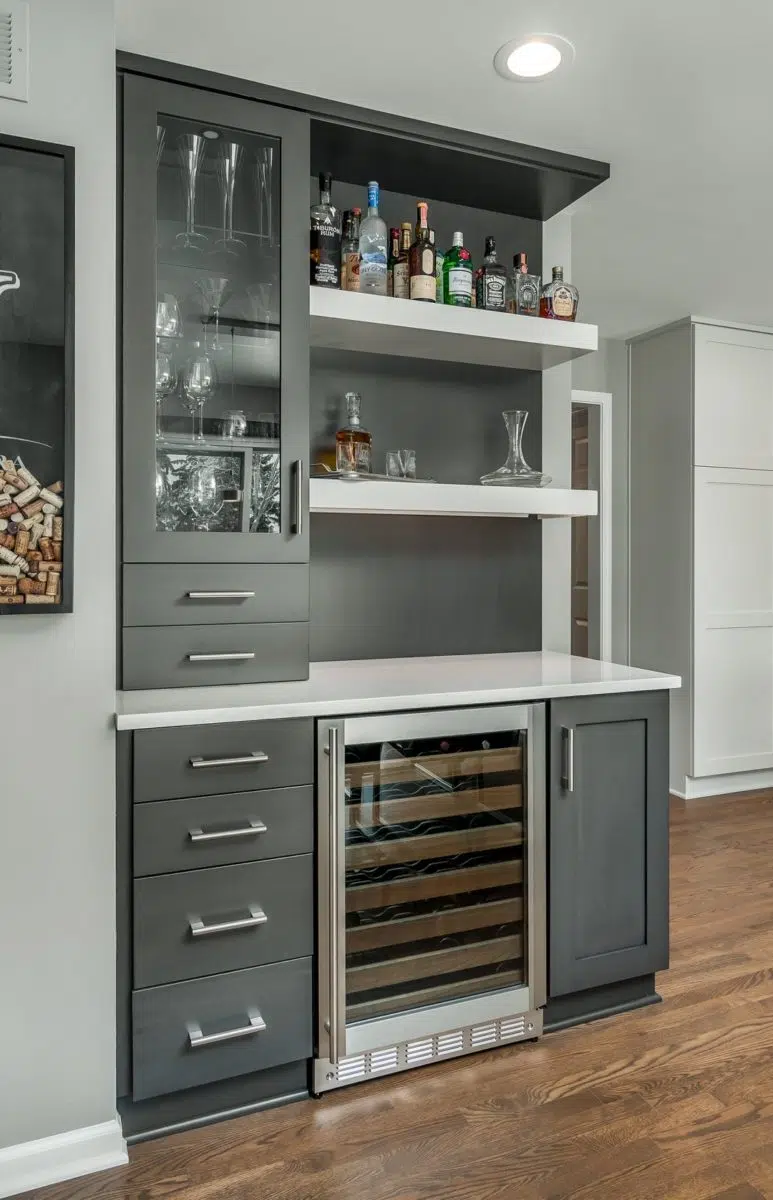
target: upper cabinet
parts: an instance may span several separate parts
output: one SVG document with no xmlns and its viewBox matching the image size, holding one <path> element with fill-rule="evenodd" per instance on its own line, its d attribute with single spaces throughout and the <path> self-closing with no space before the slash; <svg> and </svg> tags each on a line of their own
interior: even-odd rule
<svg viewBox="0 0 773 1200">
<path fill-rule="evenodd" d="M 125 562 L 301 563 L 308 560 L 308 268 L 307 261 L 309 120 L 302 114 L 200 90 L 129 77 L 124 81 L 123 520 Z"/>
<path fill-rule="evenodd" d="M 694 461 L 696 466 L 773 470 L 773 337 L 770 333 L 697 323 L 694 328 L 694 408 L 695 412 Z"/>
</svg>

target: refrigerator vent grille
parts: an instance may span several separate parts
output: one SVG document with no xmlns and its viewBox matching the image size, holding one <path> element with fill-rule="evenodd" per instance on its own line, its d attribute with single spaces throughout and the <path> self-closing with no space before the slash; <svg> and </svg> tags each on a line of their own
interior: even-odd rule
<svg viewBox="0 0 773 1200">
<path fill-rule="evenodd" d="M 372 1052 L 370 1053 L 370 1069 L 371 1073 L 383 1071 L 393 1071 L 397 1069 L 398 1063 L 398 1048 L 397 1046 Z"/>
<path fill-rule="evenodd" d="M 415 1065 L 427 1061 L 435 1056 L 434 1038 L 430 1037 L 424 1039 L 406 1043 L 406 1059 L 409 1065 Z"/>
<path fill-rule="evenodd" d="M 503 1018 L 498 1022 L 499 1030 L 499 1039 L 503 1041 L 524 1036 L 527 1031 L 525 1019 L 523 1016 Z"/>
<path fill-rule="evenodd" d="M 461 1053 L 464 1048 L 465 1030 L 457 1030 L 457 1031 L 441 1034 L 436 1037 L 436 1052 L 437 1056 L 441 1056 Z"/>
<path fill-rule="evenodd" d="M 498 1039 L 497 1023 L 493 1022 L 488 1024 L 474 1027 L 471 1030 L 471 1045 L 476 1048 L 483 1047 L 495 1043 Z"/>
<path fill-rule="evenodd" d="M 341 1060 L 338 1066 L 337 1071 L 339 1080 L 349 1082 L 357 1079 L 364 1078 L 369 1074 L 366 1061 L 366 1056 L 363 1054 L 356 1056 Z"/>
</svg>

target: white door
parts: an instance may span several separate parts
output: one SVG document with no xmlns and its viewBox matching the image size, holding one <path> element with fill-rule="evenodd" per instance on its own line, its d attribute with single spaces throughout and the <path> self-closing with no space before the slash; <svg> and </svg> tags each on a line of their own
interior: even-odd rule
<svg viewBox="0 0 773 1200">
<path fill-rule="evenodd" d="M 773 768 L 773 472 L 722 468 L 696 468 L 694 484 L 694 554 L 693 775 L 702 776 Z"/>
<path fill-rule="evenodd" d="M 773 335 L 706 325 L 696 325 L 694 329 L 694 408 L 695 412 L 694 461 L 695 466 L 735 467 L 760 470 L 773 470 Z"/>
</svg>

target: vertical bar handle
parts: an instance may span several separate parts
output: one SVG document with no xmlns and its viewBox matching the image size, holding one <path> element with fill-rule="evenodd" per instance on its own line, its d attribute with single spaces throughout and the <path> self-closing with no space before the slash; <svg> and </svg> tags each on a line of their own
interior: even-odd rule
<svg viewBox="0 0 773 1200">
<path fill-rule="evenodd" d="M 340 958 L 338 909 L 339 901 L 339 811 L 341 800 L 339 793 L 340 749 L 338 727 L 332 726 L 328 733 L 328 756 L 330 809 L 329 832 L 329 890 L 328 903 L 329 925 L 329 953 L 330 957 L 329 972 L 329 1058 L 332 1065 L 339 1062 L 339 980 Z"/>
<path fill-rule="evenodd" d="M 574 729 L 570 727 L 561 727 L 561 748 L 562 752 L 561 785 L 563 790 L 570 793 L 574 792 Z"/>
<path fill-rule="evenodd" d="M 294 461 L 294 481 L 295 485 L 294 500 L 294 507 L 292 531 L 296 535 L 301 535 L 303 531 L 304 478 L 303 467 L 303 460 L 299 459 Z"/>
</svg>

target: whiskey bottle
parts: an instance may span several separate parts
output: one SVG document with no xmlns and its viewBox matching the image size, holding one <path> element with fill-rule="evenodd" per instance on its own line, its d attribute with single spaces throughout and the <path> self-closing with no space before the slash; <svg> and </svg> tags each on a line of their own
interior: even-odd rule
<svg viewBox="0 0 773 1200">
<path fill-rule="evenodd" d="M 372 435 L 361 426 L 360 416 L 361 396 L 355 392 L 348 392 L 345 396 L 347 411 L 347 423 L 339 429 L 336 435 L 336 467 L 338 471 L 346 474 L 363 473 L 371 473 Z"/>
<path fill-rule="evenodd" d="M 402 222 L 400 230 L 400 237 L 399 254 L 393 265 L 393 297 L 405 299 L 410 299 L 410 282 L 409 257 L 412 240 L 412 228 L 409 222 Z"/>
<path fill-rule="evenodd" d="M 387 288 L 387 293 L 390 297 L 394 295 L 394 268 L 399 256 L 400 230 L 398 227 L 390 227 L 390 251 L 388 263 Z"/>
<path fill-rule="evenodd" d="M 416 237 L 410 249 L 409 262 L 410 284 L 410 299 L 428 302 L 435 302 L 437 285 L 436 278 L 436 258 L 435 249 L 430 240 L 428 224 L 428 206 L 426 202 L 419 202 L 417 206 L 418 218 L 416 228 Z"/>
<path fill-rule="evenodd" d="M 338 289 L 340 285 L 341 263 L 341 227 L 339 210 L 331 204 L 331 192 L 332 176 L 328 173 L 319 173 L 320 202 L 310 208 L 310 283 L 314 286 Z"/>
<path fill-rule="evenodd" d="M 485 240 L 485 254 L 481 265 L 476 272 L 476 308 L 504 312 L 505 306 L 506 269 L 497 261 L 495 239 L 489 235 Z"/>
<path fill-rule="evenodd" d="M 527 253 L 521 252 L 513 256 L 513 273 L 507 280 L 506 307 L 509 313 L 531 316 L 539 315 L 541 288 L 541 280 L 539 276 L 528 273 Z"/>
<path fill-rule="evenodd" d="M 345 211 L 343 226 L 343 237 L 341 251 L 341 289 L 351 291 L 359 291 L 360 277 L 359 242 L 361 211 L 358 207 Z"/>
<path fill-rule="evenodd" d="M 464 245 L 463 233 L 454 232 L 452 248 L 445 255 L 443 267 L 443 302 L 450 305 L 466 307 L 470 307 L 472 294 L 472 265 L 470 252 Z"/>
<path fill-rule="evenodd" d="M 571 321 L 575 321 L 579 300 L 579 293 L 576 287 L 565 282 L 563 278 L 563 267 L 554 265 L 552 273 L 553 277 L 551 282 L 547 283 L 542 289 L 540 305 L 540 316 L 546 318 Z"/>
<path fill-rule="evenodd" d="M 360 256 L 360 292 L 386 296 L 387 290 L 388 240 L 387 226 L 378 213 L 379 197 L 379 185 L 375 180 L 368 183 L 368 209 L 366 217 L 361 223 L 359 248 Z"/>
</svg>

